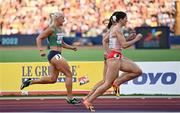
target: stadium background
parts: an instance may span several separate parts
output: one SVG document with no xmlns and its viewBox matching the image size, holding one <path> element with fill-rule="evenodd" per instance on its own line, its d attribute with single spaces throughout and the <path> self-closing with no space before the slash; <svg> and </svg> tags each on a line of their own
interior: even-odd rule
<svg viewBox="0 0 180 113">
<path fill-rule="evenodd" d="M 180 77 L 179 79 L 180 71 L 180 13 L 180 2 L 177 0 L 149 0 L 145 1 L 141 0 L 46 0 L 42 1 L 32 0 L 8 0 L 4 1 L 0 0 L 1 5 L 0 14 L 0 45 L 0 95 L 21 94 L 19 87 L 22 81 L 29 77 L 34 78 L 38 78 L 42 76 L 48 75 L 48 68 L 47 59 L 40 57 L 38 51 L 35 46 L 35 37 L 46 28 L 48 23 L 48 16 L 50 12 L 58 11 L 61 10 L 65 15 L 67 21 L 64 25 L 66 33 L 65 41 L 70 44 L 78 46 L 79 50 L 76 52 L 72 52 L 68 50 L 63 50 L 63 56 L 69 61 L 71 66 L 74 71 L 74 93 L 80 94 L 85 93 L 91 89 L 94 84 L 102 79 L 103 59 L 103 49 L 101 45 L 102 35 L 105 28 L 105 23 L 114 10 L 119 10 L 127 12 L 129 21 L 123 31 L 125 36 L 127 37 L 132 29 L 139 27 L 149 27 L 147 28 L 167 26 L 170 31 L 168 35 L 160 38 L 168 39 L 170 48 L 166 49 L 139 49 L 132 47 L 124 51 L 123 50 L 124 55 L 135 61 L 145 70 L 143 78 L 137 79 L 129 84 L 124 86 L 125 88 L 129 87 L 129 93 L 122 90 L 125 94 L 143 93 L 144 94 L 180 94 Z M 54 85 L 39 85 L 30 87 L 25 90 L 34 94 L 56 93 L 61 94 L 65 94 L 64 79 L 64 75 L 60 75 L 58 83 Z M 150 89 L 146 87 L 155 88 L 153 91 L 149 92 L 131 91 L 131 89 L 142 89 L 139 87 Z M 158 93 L 159 89 L 164 89 L 168 87 L 170 91 L 163 90 Z M 46 47 L 47 41 L 44 41 L 45 49 Z M 153 76 L 151 79 L 151 72 Z M 150 85 L 154 82 L 153 86 Z M 147 76 L 149 80 L 146 80 Z M 155 78 L 160 77 L 157 79 L 152 79 Z"/>
</svg>

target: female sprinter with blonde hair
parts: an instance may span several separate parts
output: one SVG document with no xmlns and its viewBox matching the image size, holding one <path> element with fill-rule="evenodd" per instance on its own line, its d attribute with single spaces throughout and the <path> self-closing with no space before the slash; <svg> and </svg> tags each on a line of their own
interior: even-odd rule
<svg viewBox="0 0 180 113">
<path fill-rule="evenodd" d="M 24 88 L 34 84 L 51 84 L 56 83 L 59 73 L 60 72 L 62 72 L 66 77 L 65 86 L 66 84 L 67 94 L 67 102 L 70 104 L 78 104 L 81 102 L 75 98 L 73 98 L 72 91 L 72 74 L 70 70 L 70 67 L 65 59 L 62 57 L 61 52 L 62 48 L 64 48 L 72 50 L 77 51 L 77 48 L 69 45 L 64 42 L 63 40 L 64 34 L 63 30 L 63 26 L 64 20 L 65 22 L 64 15 L 61 13 L 57 12 L 55 13 L 51 13 L 50 16 L 50 22 L 49 27 L 42 32 L 36 39 L 36 41 L 37 47 L 40 52 L 41 57 L 47 55 L 42 47 L 42 40 L 48 38 L 48 42 L 50 46 L 50 50 L 48 55 L 48 59 L 50 66 L 50 76 L 46 76 L 36 80 L 31 80 L 30 78 L 22 83 L 21 87 L 21 91 Z"/>
<path fill-rule="evenodd" d="M 127 17 L 126 13 L 120 11 L 114 12 L 109 21 L 108 28 L 109 29 L 110 29 L 109 33 L 109 37 L 103 39 L 104 44 L 108 44 L 107 53 L 108 53 L 107 58 L 107 62 L 106 60 L 107 65 L 107 69 L 104 83 L 98 87 L 95 91 L 95 92 L 85 99 L 83 103 L 86 107 L 88 109 L 91 111 L 94 111 L 92 103 L 95 99 L 101 95 L 108 89 L 113 85 L 115 86 L 113 87 L 119 87 L 114 85 L 117 85 L 115 84 L 121 85 L 121 84 L 137 77 L 142 73 L 141 69 L 133 62 L 132 61 L 125 58 L 124 59 L 121 51 L 123 50 L 121 49 L 125 49 L 129 47 L 142 38 L 142 36 L 141 34 L 137 34 L 135 38 L 130 41 L 126 41 L 126 40 L 120 30 L 125 25 L 127 21 Z M 122 72 L 122 77 L 118 78 L 119 70 L 124 72 L 123 74 Z M 115 79 L 119 78 L 118 79 L 118 80 Z"/>
</svg>

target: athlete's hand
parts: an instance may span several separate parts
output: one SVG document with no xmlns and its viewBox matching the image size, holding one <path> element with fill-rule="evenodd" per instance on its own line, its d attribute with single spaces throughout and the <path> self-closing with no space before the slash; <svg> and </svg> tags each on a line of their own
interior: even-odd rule
<svg viewBox="0 0 180 113">
<path fill-rule="evenodd" d="M 133 30 L 130 30 L 130 34 L 136 34 L 136 30 L 135 29 L 131 29 Z"/>
<path fill-rule="evenodd" d="M 46 56 L 46 54 L 44 50 L 40 50 L 40 54 L 42 57 Z"/>
<path fill-rule="evenodd" d="M 136 38 L 136 33 L 131 33 L 128 38 L 128 40 L 132 40 Z"/>
<path fill-rule="evenodd" d="M 136 39 L 139 40 L 143 38 L 143 36 L 140 32 L 138 35 L 137 33 Z"/>
<path fill-rule="evenodd" d="M 77 51 L 77 47 L 72 47 L 72 50 Z"/>
</svg>

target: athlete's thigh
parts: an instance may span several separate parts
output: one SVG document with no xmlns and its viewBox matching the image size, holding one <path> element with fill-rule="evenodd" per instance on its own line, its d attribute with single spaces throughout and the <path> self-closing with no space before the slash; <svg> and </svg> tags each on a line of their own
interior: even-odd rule
<svg viewBox="0 0 180 113">
<path fill-rule="evenodd" d="M 119 71 L 119 67 L 120 69 L 119 65 L 120 67 L 119 62 L 119 61 L 115 59 L 111 59 L 107 61 L 107 70 L 105 76 L 105 82 L 111 82 L 111 83 L 117 78 Z"/>
<path fill-rule="evenodd" d="M 103 80 L 105 80 L 105 78 L 107 70 L 107 63 L 108 62 L 104 61 L 103 74 Z"/>
<path fill-rule="evenodd" d="M 61 56 L 58 60 L 56 57 L 53 57 L 51 61 L 53 64 L 53 66 L 54 64 L 56 68 L 61 71 L 62 70 L 70 70 L 70 67 L 65 59 Z"/>
<path fill-rule="evenodd" d="M 57 79 L 59 74 L 58 68 L 57 70 L 56 67 L 52 64 L 50 62 L 50 75 L 53 79 Z"/>
<path fill-rule="evenodd" d="M 135 70 L 139 69 L 138 65 L 135 64 L 132 60 L 126 59 L 121 59 L 120 62 L 120 70 L 126 72 L 133 72 Z"/>
</svg>

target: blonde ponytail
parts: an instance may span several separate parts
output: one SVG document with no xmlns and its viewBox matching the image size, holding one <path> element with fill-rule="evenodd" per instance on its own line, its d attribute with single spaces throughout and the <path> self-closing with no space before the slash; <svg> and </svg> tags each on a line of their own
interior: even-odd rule
<svg viewBox="0 0 180 113">
<path fill-rule="evenodd" d="M 47 25 L 52 26 L 54 25 L 54 21 L 57 17 L 62 16 L 63 16 L 63 14 L 58 12 L 53 12 L 55 13 L 50 13 L 49 16 L 49 24 Z"/>
</svg>

